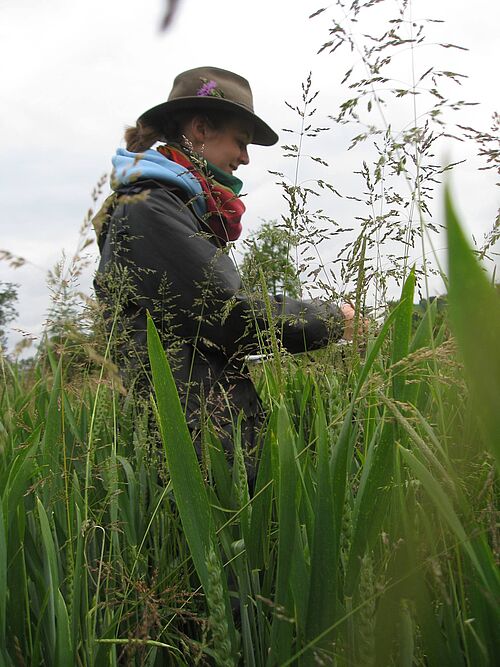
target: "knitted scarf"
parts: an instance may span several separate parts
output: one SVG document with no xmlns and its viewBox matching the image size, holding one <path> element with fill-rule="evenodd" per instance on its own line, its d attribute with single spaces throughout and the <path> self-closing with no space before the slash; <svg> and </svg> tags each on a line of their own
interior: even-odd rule
<svg viewBox="0 0 500 667">
<path fill-rule="evenodd" d="M 195 176 L 202 188 L 205 208 L 203 219 L 215 236 L 225 245 L 230 241 L 234 241 L 239 238 L 242 230 L 241 218 L 245 210 L 245 206 L 238 196 L 241 186 L 240 180 L 227 175 L 227 177 L 219 170 L 208 164 L 208 169 L 213 175 L 206 175 L 197 168 L 185 153 L 171 145 L 165 145 L 158 148 L 158 152 L 168 159 L 183 167 L 191 174 Z M 224 179 L 226 184 L 215 178 Z"/>
</svg>

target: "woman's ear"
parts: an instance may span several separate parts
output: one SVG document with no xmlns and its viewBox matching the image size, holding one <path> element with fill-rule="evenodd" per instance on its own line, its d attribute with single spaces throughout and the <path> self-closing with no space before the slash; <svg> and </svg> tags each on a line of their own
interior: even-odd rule
<svg viewBox="0 0 500 667">
<path fill-rule="evenodd" d="M 190 149 L 196 152 L 202 152 L 206 143 L 217 136 L 218 132 L 207 117 L 202 114 L 196 114 L 185 123 L 183 131 L 183 140 L 188 144 Z"/>
<path fill-rule="evenodd" d="M 207 119 L 201 115 L 197 115 L 192 117 L 187 126 L 185 134 L 191 142 L 195 150 L 204 144 L 211 129 L 208 124 Z"/>
</svg>

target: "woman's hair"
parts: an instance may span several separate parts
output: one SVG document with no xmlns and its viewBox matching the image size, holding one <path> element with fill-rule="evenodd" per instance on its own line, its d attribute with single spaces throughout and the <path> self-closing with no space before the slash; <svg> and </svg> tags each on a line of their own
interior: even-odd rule
<svg viewBox="0 0 500 667">
<path fill-rule="evenodd" d="M 137 121 L 136 125 L 126 127 L 124 136 L 127 150 L 134 152 L 139 152 L 144 151 L 151 147 L 156 141 L 161 140 L 157 129 L 146 125 L 139 121 Z"/>
<path fill-rule="evenodd" d="M 221 129 L 237 116 L 233 112 L 207 111 L 189 110 L 167 117 L 161 127 L 156 127 L 150 126 L 138 121 L 135 126 L 130 126 L 126 128 L 124 136 L 127 150 L 134 152 L 139 152 L 147 150 L 158 141 L 162 141 L 168 143 L 181 143 L 186 126 L 194 117 L 201 116 L 206 119 L 207 123 L 212 129 L 217 130 Z"/>
</svg>

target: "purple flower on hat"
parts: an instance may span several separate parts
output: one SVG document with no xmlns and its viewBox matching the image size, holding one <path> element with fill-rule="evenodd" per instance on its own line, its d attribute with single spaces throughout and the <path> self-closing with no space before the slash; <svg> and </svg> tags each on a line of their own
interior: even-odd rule
<svg viewBox="0 0 500 667">
<path fill-rule="evenodd" d="M 213 92 L 217 85 L 216 81 L 211 80 L 206 82 L 201 86 L 197 92 L 197 96 L 208 96 L 213 95 Z"/>
<path fill-rule="evenodd" d="M 203 84 L 197 92 L 197 96 L 205 97 L 206 96 L 220 97 L 224 97 L 223 91 L 217 88 L 217 82 L 213 80 L 201 79 Z"/>
</svg>

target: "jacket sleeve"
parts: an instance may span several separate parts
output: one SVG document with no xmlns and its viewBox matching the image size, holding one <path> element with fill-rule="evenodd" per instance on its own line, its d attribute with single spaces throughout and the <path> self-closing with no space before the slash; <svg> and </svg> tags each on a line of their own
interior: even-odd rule
<svg viewBox="0 0 500 667">
<path fill-rule="evenodd" d="M 320 302 L 308 302 L 284 297 L 270 298 L 268 303 L 243 293 L 238 272 L 230 257 L 213 243 L 209 236 L 201 231 L 201 223 L 182 200 L 166 188 L 158 188 L 151 191 L 147 197 L 134 202 L 118 203 L 111 217 L 105 239 L 101 244 L 101 262 L 98 271 L 102 273 L 111 266 L 118 266 L 126 272 L 132 285 L 129 309 L 148 309 L 156 320 L 159 312 L 168 311 L 175 334 L 189 340 L 202 339 L 223 348 L 229 355 L 241 351 L 248 353 L 262 351 L 260 345 L 268 330 L 270 318 L 284 347 L 293 353 L 309 350 L 323 346 L 329 341 L 340 338 L 343 328 L 341 311 L 335 306 Z"/>
</svg>

